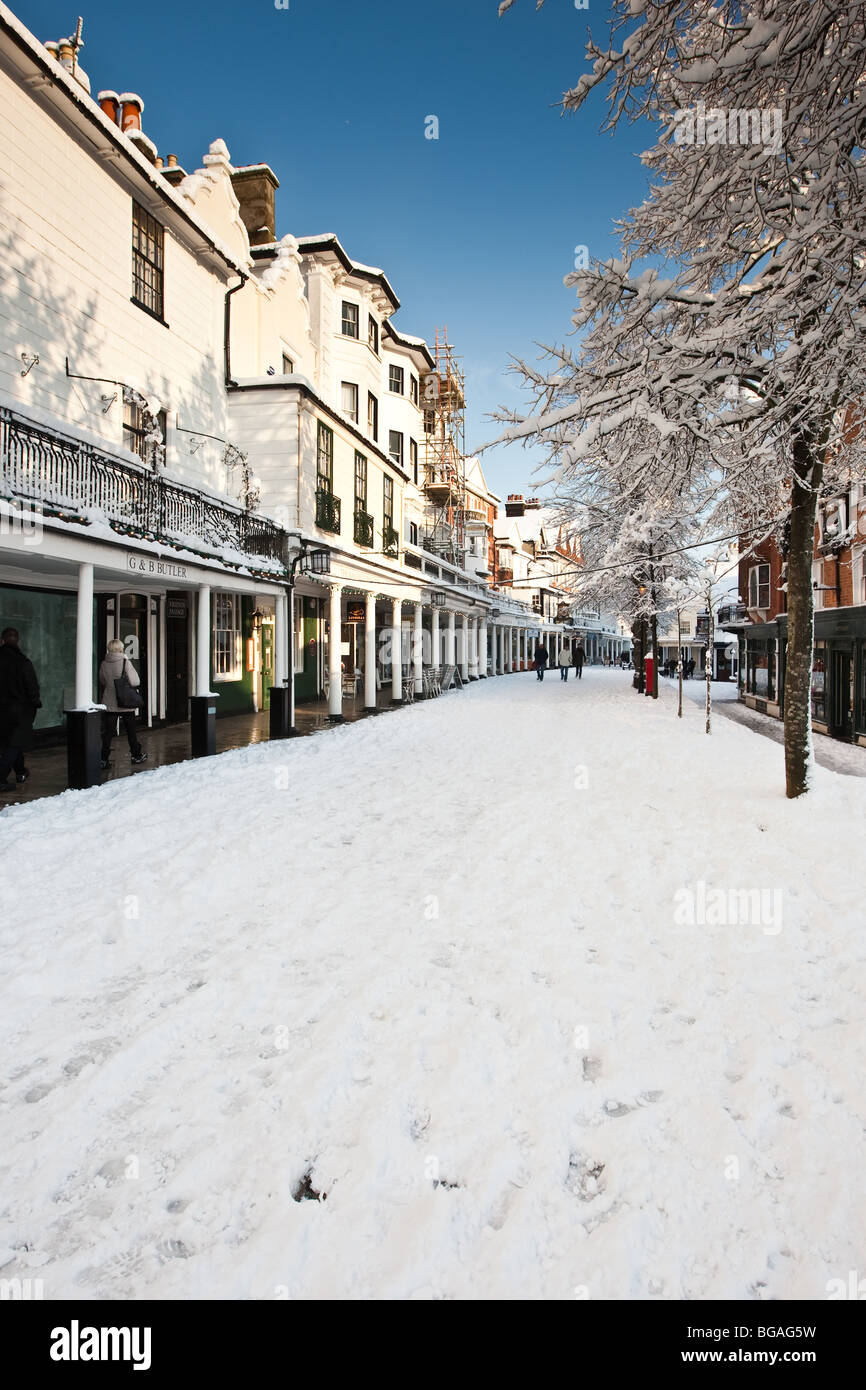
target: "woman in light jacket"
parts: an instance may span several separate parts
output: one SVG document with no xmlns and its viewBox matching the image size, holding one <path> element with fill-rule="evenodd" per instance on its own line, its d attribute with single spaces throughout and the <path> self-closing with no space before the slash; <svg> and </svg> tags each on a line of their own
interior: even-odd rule
<svg viewBox="0 0 866 1390">
<path fill-rule="evenodd" d="M 569 648 L 563 643 L 558 659 L 561 680 L 567 681 L 570 667 L 572 663 L 572 656 Z"/>
<path fill-rule="evenodd" d="M 109 768 L 112 742 L 116 732 L 118 719 L 122 722 L 128 741 L 133 765 L 143 763 L 147 757 L 139 742 L 136 723 L 136 707 L 123 708 L 119 704 L 114 682 L 124 676 L 131 687 L 136 688 L 140 686 L 140 679 L 131 662 L 125 655 L 123 641 L 114 638 L 108 644 L 106 655 L 99 668 L 98 681 L 101 702 L 106 708 L 102 716 L 102 735 L 101 764 L 103 769 Z"/>
</svg>

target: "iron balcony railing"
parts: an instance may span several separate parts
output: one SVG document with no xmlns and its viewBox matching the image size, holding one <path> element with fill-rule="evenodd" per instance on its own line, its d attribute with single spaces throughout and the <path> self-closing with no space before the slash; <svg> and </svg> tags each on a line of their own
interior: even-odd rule
<svg viewBox="0 0 866 1390">
<path fill-rule="evenodd" d="M 338 535 L 341 530 L 341 500 L 328 490 L 319 488 L 316 493 L 316 525 L 321 529 Z"/>
<path fill-rule="evenodd" d="M 717 619 L 719 627 L 731 623 L 745 623 L 748 619 L 748 611 L 746 605 L 738 603 L 737 604 L 725 605 L 718 609 Z"/>
<path fill-rule="evenodd" d="M 374 516 L 363 510 L 359 509 L 354 512 L 354 538 L 356 545 L 372 548 L 374 544 Z"/>
<path fill-rule="evenodd" d="M 399 534 L 395 528 L 391 525 L 385 525 L 382 532 L 383 540 L 383 550 L 386 555 L 396 558 L 399 553 Z"/>
<path fill-rule="evenodd" d="M 99 513 L 119 532 L 209 553 L 231 551 L 248 560 L 263 559 L 287 563 L 287 534 L 272 521 L 174 481 L 145 467 L 122 461 L 89 444 L 46 430 L 0 407 L 0 475 L 5 496 L 19 498 L 65 517 L 91 521 L 91 513 Z"/>
</svg>

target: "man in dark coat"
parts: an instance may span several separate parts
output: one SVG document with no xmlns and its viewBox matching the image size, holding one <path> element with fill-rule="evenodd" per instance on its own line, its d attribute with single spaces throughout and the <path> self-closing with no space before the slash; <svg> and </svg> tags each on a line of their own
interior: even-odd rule
<svg viewBox="0 0 866 1390">
<path fill-rule="evenodd" d="M 543 681 L 544 673 L 549 657 L 548 648 L 540 641 L 536 647 L 534 655 L 537 677 L 538 681 Z"/>
<path fill-rule="evenodd" d="M 582 642 L 577 644 L 574 653 L 573 662 L 577 679 L 582 679 L 582 671 L 586 655 Z"/>
<path fill-rule="evenodd" d="M 0 792 L 13 791 L 15 784 L 7 781 L 10 771 L 14 770 L 17 783 L 22 785 L 30 775 L 24 761 L 24 753 L 34 747 L 33 724 L 37 711 L 41 706 L 40 691 L 34 667 L 19 648 L 19 631 L 8 627 L 0 635 Z"/>
</svg>

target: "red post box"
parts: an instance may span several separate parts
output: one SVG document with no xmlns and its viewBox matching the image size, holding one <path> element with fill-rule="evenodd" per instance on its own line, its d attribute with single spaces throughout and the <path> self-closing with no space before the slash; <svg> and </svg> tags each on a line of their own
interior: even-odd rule
<svg viewBox="0 0 866 1390">
<path fill-rule="evenodd" d="M 654 663 L 652 654 L 645 655 L 645 695 L 652 696 L 654 689 Z"/>
</svg>

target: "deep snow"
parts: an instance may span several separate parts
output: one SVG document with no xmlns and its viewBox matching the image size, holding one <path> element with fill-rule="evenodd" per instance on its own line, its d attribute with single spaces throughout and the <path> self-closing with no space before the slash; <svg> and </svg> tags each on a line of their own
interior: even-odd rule
<svg viewBox="0 0 866 1390">
<path fill-rule="evenodd" d="M 864 1219 L 860 1192 L 866 1149 L 862 1004 L 864 783 L 818 769 L 812 798 L 786 803 L 780 748 L 721 718 L 707 739 L 698 705 L 677 721 L 672 690 L 655 703 L 634 695 L 629 674 L 589 667 L 581 683 L 517 674 L 298 742 L 260 746 L 5 811 L 0 828 L 7 882 L 3 919 L 1 1277 L 42 1278 L 45 1298 L 825 1298 L 827 1281 L 863 1267 Z M 782 920 L 678 926 L 675 906 L 702 881 L 705 891 L 753 888 L 781 906 Z M 306 1176 L 327 1201 L 296 1200 Z"/>
</svg>

